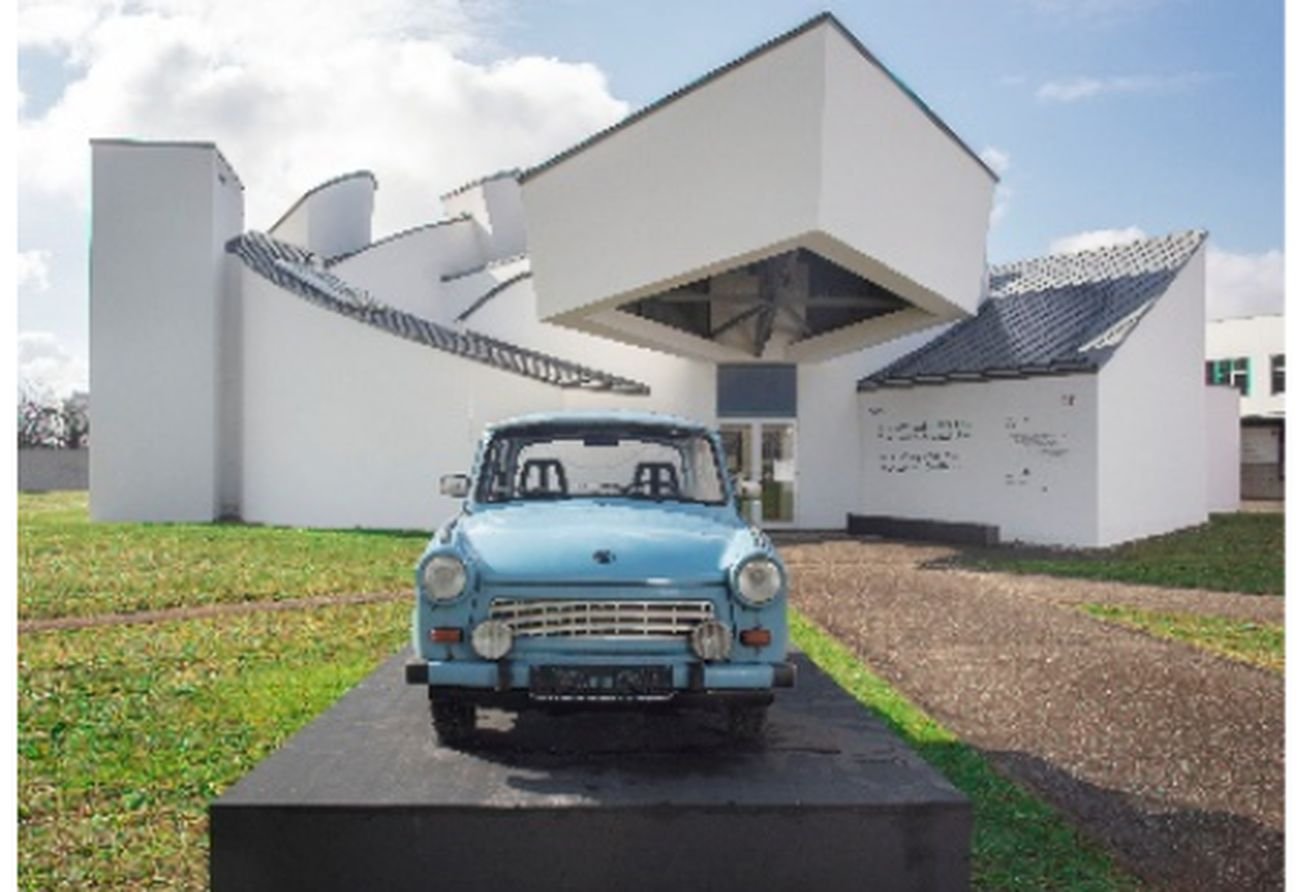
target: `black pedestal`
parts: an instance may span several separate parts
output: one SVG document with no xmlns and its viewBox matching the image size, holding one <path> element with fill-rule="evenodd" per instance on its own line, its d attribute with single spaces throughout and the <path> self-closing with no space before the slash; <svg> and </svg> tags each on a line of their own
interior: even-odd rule
<svg viewBox="0 0 1300 892">
<path fill-rule="evenodd" d="M 556 889 L 622 890 L 773 889 L 963 890 L 969 884 L 970 806 L 962 796 L 802 656 L 796 689 L 777 693 L 763 746 L 731 745 L 722 718 L 709 713 L 654 714 L 612 713 L 556 716 L 480 711 L 480 731 L 474 748 L 457 752 L 434 743 L 424 690 L 403 683 L 404 655 L 397 655 L 211 805 L 211 881 L 216 892 L 232 890 L 444 888 L 457 890 Z"/>
</svg>

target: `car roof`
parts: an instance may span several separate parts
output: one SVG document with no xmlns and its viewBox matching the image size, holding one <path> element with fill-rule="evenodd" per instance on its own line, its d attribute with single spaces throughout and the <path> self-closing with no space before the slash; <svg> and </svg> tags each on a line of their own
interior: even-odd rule
<svg viewBox="0 0 1300 892">
<path fill-rule="evenodd" d="M 643 411 L 614 409 L 599 410 L 573 410 L 533 413 L 517 416 L 487 425 L 487 431 L 498 431 L 511 428 L 553 425 L 559 426 L 570 425 L 576 426 L 609 424 L 618 425 L 668 427 L 706 432 L 712 429 L 710 425 L 680 416 Z"/>
</svg>

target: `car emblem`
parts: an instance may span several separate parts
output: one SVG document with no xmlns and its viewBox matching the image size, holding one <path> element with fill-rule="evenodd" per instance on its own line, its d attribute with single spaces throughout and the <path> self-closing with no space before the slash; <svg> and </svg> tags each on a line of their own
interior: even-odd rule
<svg viewBox="0 0 1300 892">
<path fill-rule="evenodd" d="M 593 560 L 601 564 L 609 564 L 615 561 L 615 556 L 613 551 L 601 549 L 593 553 Z"/>
</svg>

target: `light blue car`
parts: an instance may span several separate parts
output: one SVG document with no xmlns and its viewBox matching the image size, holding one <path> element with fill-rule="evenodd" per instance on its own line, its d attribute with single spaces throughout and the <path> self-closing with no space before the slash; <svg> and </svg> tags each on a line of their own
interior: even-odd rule
<svg viewBox="0 0 1300 892">
<path fill-rule="evenodd" d="M 716 707 L 725 710 L 731 732 L 743 740 L 760 737 L 774 688 L 793 686 L 794 668 L 787 660 L 787 572 L 769 539 L 738 513 L 738 484 L 727 477 L 718 434 L 697 422 L 669 416 L 624 412 L 571 412 L 525 416 L 491 426 L 480 443 L 472 474 L 442 477 L 443 494 L 465 499 L 461 513 L 437 532 L 417 564 L 412 630 L 415 659 L 406 666 L 407 682 L 427 686 L 435 731 L 445 744 L 461 744 L 472 736 L 479 705 L 515 710 L 608 707 Z"/>
</svg>

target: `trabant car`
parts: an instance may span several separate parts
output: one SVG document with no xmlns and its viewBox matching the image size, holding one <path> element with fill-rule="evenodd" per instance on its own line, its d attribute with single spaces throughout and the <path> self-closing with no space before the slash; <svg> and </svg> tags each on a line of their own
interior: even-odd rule
<svg viewBox="0 0 1300 892">
<path fill-rule="evenodd" d="M 464 744 L 474 735 L 477 706 L 524 709 L 711 707 L 724 712 L 731 735 L 745 740 L 760 737 L 774 688 L 793 686 L 795 673 L 787 658 L 787 571 L 768 537 L 741 517 L 741 494 L 757 488 L 728 478 L 718 433 L 699 423 L 663 415 L 622 412 L 569 412 L 520 417 L 488 427 L 479 445 L 471 475 L 445 475 L 439 484 L 444 494 L 463 499 L 461 511 L 435 534 L 416 566 L 412 642 L 416 659 L 406 665 L 407 682 L 427 686 L 435 734 L 444 744 Z"/>
</svg>

